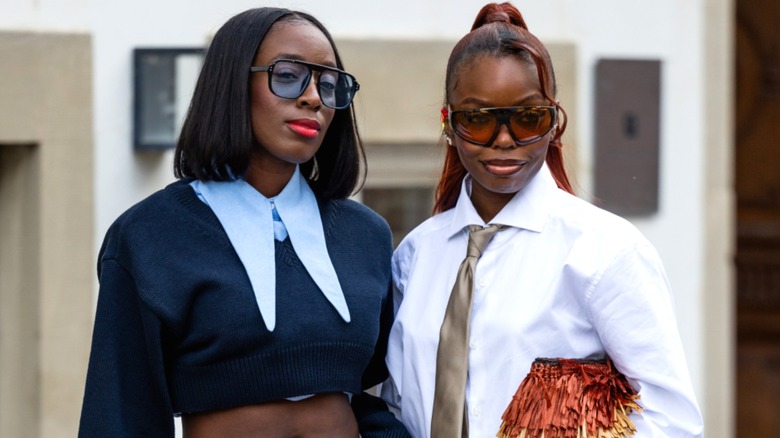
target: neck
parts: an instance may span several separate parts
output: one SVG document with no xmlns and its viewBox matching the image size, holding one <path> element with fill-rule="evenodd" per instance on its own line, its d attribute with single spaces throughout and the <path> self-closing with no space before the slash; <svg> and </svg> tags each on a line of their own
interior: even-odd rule
<svg viewBox="0 0 780 438">
<path fill-rule="evenodd" d="M 515 193 L 497 193 L 486 190 L 482 190 L 476 185 L 472 185 L 472 192 L 470 198 L 475 209 L 483 221 L 486 223 L 490 222 L 503 208 L 514 197 Z"/>
<path fill-rule="evenodd" d="M 271 198 L 278 195 L 289 182 L 295 171 L 296 165 L 292 163 L 286 163 L 289 165 L 283 166 L 269 166 L 263 165 L 262 161 L 253 157 L 248 167 L 244 178 L 246 182 L 267 198 Z"/>
</svg>

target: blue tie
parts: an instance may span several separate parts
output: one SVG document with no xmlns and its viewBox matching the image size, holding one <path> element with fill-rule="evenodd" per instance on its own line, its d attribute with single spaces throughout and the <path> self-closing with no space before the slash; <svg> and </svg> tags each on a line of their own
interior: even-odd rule
<svg viewBox="0 0 780 438">
<path fill-rule="evenodd" d="M 283 241 L 285 240 L 288 234 L 286 228 L 283 223 L 273 202 L 271 202 L 272 210 L 273 221 L 274 231 L 274 236 L 276 240 Z"/>
</svg>

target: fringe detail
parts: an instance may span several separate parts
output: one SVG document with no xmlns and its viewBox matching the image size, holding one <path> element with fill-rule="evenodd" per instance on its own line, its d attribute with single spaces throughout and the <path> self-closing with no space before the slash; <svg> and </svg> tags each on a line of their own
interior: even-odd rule
<svg viewBox="0 0 780 438">
<path fill-rule="evenodd" d="M 636 428 L 628 416 L 633 412 L 641 412 L 642 408 L 636 402 L 639 396 L 623 375 L 615 370 L 609 358 L 602 360 L 536 358 L 529 373 L 521 383 L 511 402 L 502 416 L 503 421 L 498 433 L 497 438 L 622 438 L 634 435 Z"/>
</svg>

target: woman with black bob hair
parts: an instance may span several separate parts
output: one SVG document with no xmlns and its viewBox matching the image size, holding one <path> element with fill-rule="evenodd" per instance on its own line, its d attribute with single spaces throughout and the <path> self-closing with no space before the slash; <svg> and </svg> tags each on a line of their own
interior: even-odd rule
<svg viewBox="0 0 780 438">
<path fill-rule="evenodd" d="M 180 178 L 194 178 L 202 180 L 226 181 L 245 173 L 257 141 L 252 132 L 250 108 L 250 83 L 247 79 L 247 74 L 254 60 L 258 46 L 274 23 L 302 20 L 318 28 L 330 44 L 335 56 L 335 67 L 343 71 L 343 64 L 331 35 L 317 19 L 306 13 L 286 11 L 282 9 L 261 8 L 247 11 L 228 21 L 215 36 L 208 50 L 187 117 L 184 122 L 175 153 L 174 166 L 175 175 Z M 313 159 L 301 164 L 301 169 L 315 193 L 325 198 L 343 198 L 352 195 L 359 181 L 360 165 L 364 160 L 362 144 L 358 134 L 352 105 L 336 112 L 321 144 Z"/>
<path fill-rule="evenodd" d="M 369 208 L 348 199 L 359 183 L 363 153 L 351 102 L 360 85 L 344 68 L 329 32 L 312 15 L 278 8 L 258 8 L 234 16 L 216 34 L 208 50 L 175 153 L 174 174 L 180 179 L 125 211 L 109 229 L 98 257 L 99 294 L 79 437 L 174 437 L 174 416 L 181 415 L 184 437 L 406 437 L 410 436 L 379 399 L 363 392 L 387 379 L 384 357 L 392 316 L 390 260 L 392 251 L 391 235 L 386 222 Z"/>
</svg>

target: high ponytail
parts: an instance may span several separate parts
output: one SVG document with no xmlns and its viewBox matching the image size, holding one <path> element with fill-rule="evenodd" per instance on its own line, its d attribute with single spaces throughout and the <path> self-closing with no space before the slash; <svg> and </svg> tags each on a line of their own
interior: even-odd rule
<svg viewBox="0 0 780 438">
<path fill-rule="evenodd" d="M 528 29 L 522 14 L 509 3 L 490 3 L 482 8 L 475 19 L 471 32 L 466 35 L 456 44 L 451 53 L 448 62 L 445 81 L 445 106 L 450 100 L 450 94 L 456 82 L 456 76 L 461 66 L 479 56 L 488 55 L 496 57 L 517 56 L 536 66 L 543 97 L 556 107 L 558 113 L 557 124 L 547 150 L 546 162 L 558 187 L 574 195 L 574 193 L 564 168 L 561 139 L 567 124 L 566 112 L 555 99 L 557 90 L 551 58 L 546 48 Z M 447 147 L 442 171 L 435 194 L 433 213 L 440 213 L 453 207 L 457 202 L 461 184 L 467 173 L 459 157 L 455 147 Z"/>
<path fill-rule="evenodd" d="M 483 7 L 478 14 L 472 26 L 471 30 L 473 31 L 487 24 L 494 23 L 505 23 L 519 27 L 527 31 L 528 28 L 521 13 L 513 6 L 509 2 L 499 4 L 495 3 L 491 3 Z"/>
</svg>

